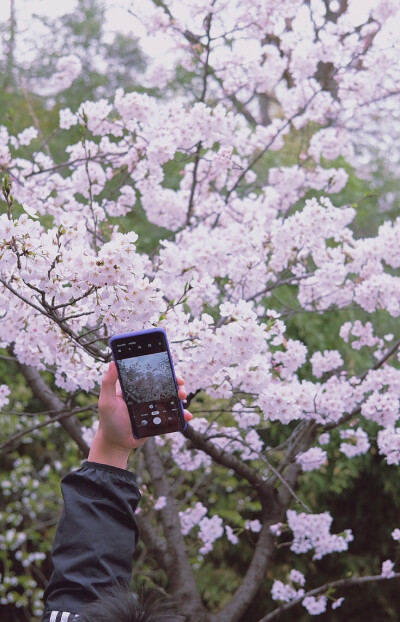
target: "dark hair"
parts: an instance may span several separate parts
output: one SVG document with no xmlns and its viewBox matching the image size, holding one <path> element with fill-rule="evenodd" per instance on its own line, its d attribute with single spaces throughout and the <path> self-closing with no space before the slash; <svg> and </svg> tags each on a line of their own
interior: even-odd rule
<svg viewBox="0 0 400 622">
<path fill-rule="evenodd" d="M 79 615 L 78 622 L 184 622 L 184 617 L 177 613 L 175 603 L 167 596 L 155 588 L 147 589 L 142 589 L 136 594 L 132 593 L 128 588 L 121 588 L 120 586 L 106 590 L 102 597 L 96 601 L 85 607 Z"/>
</svg>

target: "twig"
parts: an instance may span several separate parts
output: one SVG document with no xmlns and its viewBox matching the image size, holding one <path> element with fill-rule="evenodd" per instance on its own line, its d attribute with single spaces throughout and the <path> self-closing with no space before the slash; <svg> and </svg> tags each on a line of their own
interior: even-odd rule
<svg viewBox="0 0 400 622">
<path fill-rule="evenodd" d="M 193 211 L 194 194 L 198 183 L 197 174 L 200 161 L 200 157 L 202 146 L 202 141 L 200 140 L 197 145 L 196 152 L 195 151 L 193 174 L 186 220 L 186 224 L 189 226 Z M 203 86 L 202 92 L 199 101 L 204 102 L 207 90 L 207 81 L 209 73 L 209 59 L 211 50 L 210 41 L 210 33 L 212 18 L 212 12 L 206 17 L 207 31 L 206 56 L 204 65 Z"/>
<path fill-rule="evenodd" d="M 396 351 L 400 346 L 400 337 L 392 346 L 372 367 L 367 370 L 360 376 L 360 381 L 364 380 L 370 371 L 379 369 Z M 361 413 L 361 405 L 353 409 L 349 414 L 345 416 L 337 422 L 325 425 L 322 429 L 324 431 L 328 431 L 335 428 L 339 425 L 346 423 Z"/>
<path fill-rule="evenodd" d="M 0 281 L 9 291 L 23 302 L 51 320 L 60 327 L 62 331 L 68 335 L 78 346 L 90 354 L 97 360 L 105 361 L 105 354 L 101 349 L 85 343 L 80 343 L 79 336 L 66 323 L 65 319 L 60 317 L 52 307 L 45 299 L 44 292 L 34 286 L 25 283 L 29 288 L 42 294 L 41 306 L 39 306 L 19 292 L 2 278 L 0 278 Z M 88 290 L 85 295 L 88 296 L 92 290 Z"/>
<path fill-rule="evenodd" d="M 270 622 L 279 618 L 284 613 L 300 603 L 307 597 L 312 596 L 316 596 L 331 589 L 351 587 L 358 585 L 363 585 L 375 582 L 383 581 L 387 581 L 391 579 L 400 579 L 400 573 L 396 573 L 391 577 L 385 577 L 381 575 L 362 577 L 355 577 L 348 579 L 343 579 L 327 583 L 317 588 L 310 590 L 302 596 L 292 600 L 288 603 L 286 603 L 265 616 L 259 619 L 258 622 Z"/>
<path fill-rule="evenodd" d="M 34 395 L 44 407 L 50 410 L 65 413 L 65 405 L 59 397 L 54 393 L 41 376 L 38 370 L 31 366 L 18 363 L 18 367 L 25 378 L 28 384 L 31 388 Z M 87 456 L 89 448 L 86 442 L 83 438 L 80 424 L 74 413 L 69 416 L 65 416 L 60 419 L 61 424 L 75 442 L 84 455 Z"/>
<path fill-rule="evenodd" d="M 0 450 L 3 450 L 13 445 L 17 441 L 21 438 L 53 423 L 72 416 L 82 412 L 92 411 L 94 412 L 96 410 L 94 406 L 86 406 L 88 407 L 78 408 L 71 411 L 65 411 L 53 416 L 45 421 L 40 422 L 35 425 L 25 429 L 9 438 L 6 442 L 0 445 Z M 38 413 L 37 416 L 42 416 L 44 413 Z M 19 413 L 20 416 L 26 413 Z M 47 411 L 50 412 L 58 412 L 56 411 Z"/>
</svg>

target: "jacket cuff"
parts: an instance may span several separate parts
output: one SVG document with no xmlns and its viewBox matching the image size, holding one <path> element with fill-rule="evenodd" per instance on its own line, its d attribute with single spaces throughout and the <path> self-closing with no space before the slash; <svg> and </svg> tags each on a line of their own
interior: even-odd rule
<svg viewBox="0 0 400 622">
<path fill-rule="evenodd" d="M 131 471 L 110 465 L 95 462 L 87 460 L 84 460 L 79 470 L 87 468 L 116 474 L 117 475 L 122 476 L 135 483 L 136 483 L 135 479 L 135 475 Z"/>
</svg>

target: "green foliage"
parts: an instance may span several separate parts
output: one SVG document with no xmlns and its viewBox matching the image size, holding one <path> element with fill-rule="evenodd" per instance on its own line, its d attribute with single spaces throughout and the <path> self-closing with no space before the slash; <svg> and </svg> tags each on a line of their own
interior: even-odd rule
<svg viewBox="0 0 400 622">
<path fill-rule="evenodd" d="M 2 578 L 0 589 L 0 616 L 10 620 L 16 608 L 21 611 L 21 620 L 25 620 L 29 610 L 34 616 L 38 620 L 42 610 L 42 596 L 49 570 L 49 556 L 56 523 L 62 506 L 59 490 L 59 479 L 63 469 L 61 461 L 53 460 L 49 463 L 51 453 L 51 442 L 48 447 L 40 452 L 34 450 L 32 456 L 20 450 L 1 459 L 0 488 L 0 571 Z M 35 442 L 30 446 L 25 444 L 26 450 L 30 454 L 35 448 Z M 45 433 L 42 437 L 42 444 L 46 437 Z"/>
<path fill-rule="evenodd" d="M 214 548 L 222 550 L 218 557 L 214 555 L 202 564 L 201 572 L 196 571 L 196 579 L 202 596 L 210 611 L 217 611 L 229 601 L 234 590 L 239 587 L 241 580 L 241 572 L 245 567 L 238 564 L 239 560 L 232 555 L 226 546 L 224 552 L 218 542 Z"/>
</svg>

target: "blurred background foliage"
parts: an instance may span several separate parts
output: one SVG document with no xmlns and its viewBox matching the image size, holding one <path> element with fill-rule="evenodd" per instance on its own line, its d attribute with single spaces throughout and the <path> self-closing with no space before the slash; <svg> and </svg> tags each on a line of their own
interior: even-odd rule
<svg viewBox="0 0 400 622">
<path fill-rule="evenodd" d="M 59 109 L 69 106 L 74 112 L 82 101 L 112 96 L 117 87 L 141 91 L 140 76 L 147 63 L 135 39 L 116 33 L 113 41 L 105 41 L 103 36 L 105 3 L 101 0 L 79 0 L 75 10 L 56 19 L 37 17 L 47 29 L 47 36 L 35 42 L 35 54 L 22 63 L 17 63 L 15 50 L 18 45 L 18 13 L 0 24 L 4 44 L 0 62 L 0 122 L 12 135 L 33 124 L 38 129 L 39 137 L 28 149 L 48 149 L 56 162 L 61 163 L 66 159 L 65 146 L 81 140 L 77 127 L 67 131 L 58 131 Z M 8 622 L 37 620 L 42 590 L 50 573 L 49 553 L 62 504 L 59 489 L 59 479 L 83 458 L 58 422 L 42 427 L 5 447 L 4 440 L 46 420 L 39 414 L 42 409 L 7 352 L 2 350 L 0 358 L 0 381 L 13 387 L 9 408 L 1 416 L 0 443 L 0 575 L 19 578 L 14 585 L 3 582 L 0 591 L 0 618 Z M 296 557 L 296 568 L 307 575 L 309 587 L 337 578 L 379 573 L 382 560 L 396 558 L 390 531 L 398 526 L 400 504 L 398 469 L 384 465 L 373 442 L 369 454 L 348 461 L 339 451 L 340 440 L 337 433 L 333 431 L 328 453 L 328 464 L 319 471 L 302 474 L 298 496 L 316 513 L 328 510 L 336 517 L 332 532 L 350 528 L 355 537 L 346 555 L 334 554 L 320 561 L 313 561 L 311 554 Z M 239 585 L 250 560 L 256 535 L 241 528 L 242 518 L 253 520 L 260 516 L 260 507 L 247 486 L 232 473 L 218 466 L 212 472 L 183 474 L 171 463 L 170 472 L 179 484 L 181 498 L 201 502 L 232 525 L 241 543 L 235 547 L 224 537 L 217 541 L 214 549 L 201 565 L 190 540 L 195 534 L 188 538 L 188 550 L 204 600 L 212 611 L 217 609 Z M 365 320 L 357 309 L 331 310 L 327 324 L 328 313 L 306 312 L 298 307 L 295 288 L 285 285 L 263 302 L 282 312 L 287 326 L 287 336 L 305 342 L 311 355 L 316 350 L 340 349 L 348 369 L 359 375 L 373 363 L 368 347 L 357 352 L 338 338 L 339 327 L 346 321 Z M 383 212 L 379 209 L 379 197 L 383 192 L 399 190 L 395 181 L 385 179 L 383 162 L 379 188 L 355 176 L 350 163 L 340 162 L 350 176 L 346 188 L 330 198 L 335 205 L 352 205 L 358 210 L 353 226 L 356 237 L 375 234 L 384 220 L 397 216 L 394 210 Z M 339 611 L 328 610 L 320 619 L 329 622 L 342 618 L 356 622 L 371 620 L 398 621 L 396 585 L 390 583 L 341 591 L 341 595 L 348 596 Z M 70 88 L 51 99 L 35 94 L 24 85 L 51 76 L 59 57 L 71 53 L 80 57 L 84 71 Z M 294 559 L 283 537 L 261 591 L 241 622 L 256 620 L 277 605 L 269 598 L 273 577 L 285 581 Z M 138 200 L 126 218 L 112 220 L 124 232 L 134 229 L 139 235 L 138 249 L 151 254 L 171 232 L 148 223 Z M 260 179 L 266 181 L 270 167 L 295 165 L 304 143 L 315 128 L 307 128 L 289 135 L 282 151 L 266 154 L 256 166 Z M 166 585 L 166 577 L 145 554 L 144 546 L 139 544 L 134 571 L 136 583 Z M 272 421 L 260 432 L 267 445 L 278 445 L 288 437 L 291 428 Z M 230 417 L 225 411 L 229 405 L 212 401 L 202 393 L 190 404 L 194 415 L 221 409 L 220 417 Z M 383 310 L 374 316 L 375 331 L 381 336 L 395 332 L 396 322 Z M 165 185 L 178 188 L 182 163 L 177 159 L 164 166 Z M 150 486 L 142 469 L 143 458 L 138 450 L 131 461 L 141 486 Z M 284 622 L 309 620 L 309 615 L 301 606 L 280 618 Z M 71 397 L 71 406 L 97 403 L 95 395 Z M 110 194 L 126 180 L 123 171 L 110 182 L 107 190 Z M 175 88 L 179 89 L 191 76 L 181 68 Z M 301 377 L 307 380 L 312 372 L 308 364 L 301 371 Z M 82 415 L 82 425 L 91 425 L 90 416 Z M 376 431 L 371 423 L 371 438 L 376 437 Z"/>
</svg>

